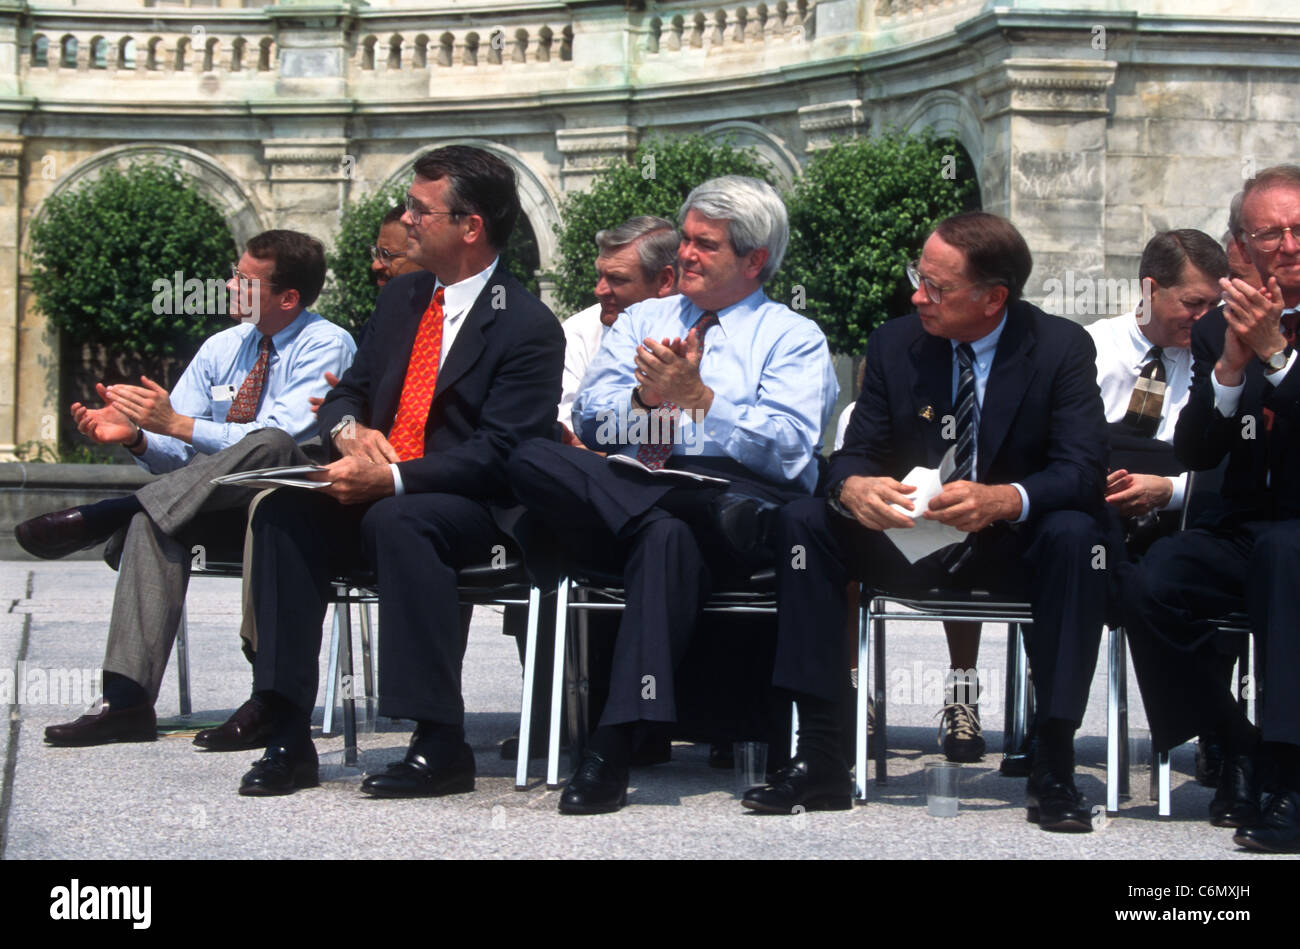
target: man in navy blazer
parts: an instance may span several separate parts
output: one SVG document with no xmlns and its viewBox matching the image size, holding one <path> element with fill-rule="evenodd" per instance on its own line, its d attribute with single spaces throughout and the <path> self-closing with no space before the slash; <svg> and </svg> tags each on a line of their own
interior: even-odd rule
<svg viewBox="0 0 1300 949">
<path fill-rule="evenodd" d="M 1029 649 L 1039 711 L 1040 755 L 1029 785 L 1029 817 L 1048 830 L 1091 830 L 1090 813 L 1073 784 L 1073 736 L 1082 719 L 1098 648 L 1107 590 L 1103 493 L 1107 447 L 1103 409 L 1096 381 L 1095 346 L 1081 326 L 1042 312 L 1019 298 L 1033 262 L 1023 239 L 1009 221 L 976 211 L 940 221 L 910 272 L 917 312 L 878 327 L 870 337 L 863 388 L 842 449 L 831 458 L 826 497 L 792 502 L 779 516 L 779 633 L 774 684 L 792 693 L 800 715 L 798 755 L 771 785 L 747 793 L 744 803 L 754 809 L 784 813 L 840 800 L 849 777 L 839 738 L 847 584 L 851 579 L 894 591 L 980 587 L 1029 596 L 1035 614 Z M 969 538 L 910 564 L 882 530 L 913 528 L 913 486 L 900 482 L 916 465 L 935 469 L 954 444 L 966 465 L 931 502 L 923 516 L 970 533 Z"/>
<path fill-rule="evenodd" d="M 1300 602 L 1294 592 L 1300 561 L 1300 382 L 1295 346 L 1300 294 L 1300 165 L 1280 165 L 1260 171 L 1245 187 L 1237 239 L 1265 284 L 1260 288 L 1240 279 L 1221 279 L 1224 305 L 1202 318 L 1192 331 L 1193 375 L 1191 391 L 1175 430 L 1174 447 L 1180 461 L 1195 471 L 1214 469 L 1227 459 L 1220 495 L 1188 529 L 1156 543 L 1141 563 L 1121 575 L 1129 640 L 1157 751 L 1171 749 L 1199 732 L 1224 734 L 1224 759 L 1210 810 L 1211 824 L 1236 828 L 1233 841 L 1247 850 L 1300 853 Z M 1255 682 L 1258 727 L 1250 722 L 1218 672 L 1216 619 L 1244 610 L 1262 662 L 1262 678 Z"/>
<path fill-rule="evenodd" d="M 480 149 L 451 145 L 417 159 L 404 214 L 410 259 L 427 270 L 394 278 L 383 290 L 358 357 L 319 408 L 320 435 L 335 459 L 319 477 L 330 485 L 317 491 L 283 489 L 263 502 L 252 522 L 257 556 L 252 590 L 260 639 L 253 687 L 272 715 L 272 735 L 265 755 L 244 777 L 239 792 L 248 795 L 282 794 L 317 783 L 317 759 L 309 734 L 317 687 L 317 665 L 329 578 L 338 573 L 367 567 L 376 573 L 379 587 L 381 715 L 417 722 L 406 759 L 365 780 L 362 790 L 380 797 L 430 796 L 473 790 L 474 756 L 464 737 L 460 675 L 465 646 L 457 596 L 456 569 L 491 560 L 495 545 L 506 543 L 488 509 L 495 502 L 509 503 L 504 464 L 518 440 L 550 433 L 560 392 L 564 343 L 560 325 L 550 311 L 511 276 L 499 259 L 520 210 L 513 172 L 502 161 Z"/>
</svg>

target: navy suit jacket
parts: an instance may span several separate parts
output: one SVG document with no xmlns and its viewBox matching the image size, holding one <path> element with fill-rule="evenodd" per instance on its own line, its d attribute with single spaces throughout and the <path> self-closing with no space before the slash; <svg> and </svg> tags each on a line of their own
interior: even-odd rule
<svg viewBox="0 0 1300 949">
<path fill-rule="evenodd" d="M 435 492 L 451 493 L 487 502 L 510 500 L 505 474 L 505 463 L 519 440 L 550 435 L 561 390 L 564 337 L 557 317 L 499 264 L 469 312 L 441 366 L 425 430 L 425 456 L 398 464 L 406 493 Z M 347 416 L 387 435 L 393 425 L 417 328 L 435 287 L 433 274 L 423 271 L 396 277 L 385 286 L 352 365 L 322 403 L 318 417 L 322 440 L 337 457 L 328 433 Z"/>
<path fill-rule="evenodd" d="M 1108 443 L 1103 406 L 1097 383 L 1095 345 L 1081 326 L 1021 301 L 1010 305 L 1005 326 L 997 346 L 980 413 L 976 480 L 988 484 L 1020 483 L 1028 495 L 1031 519 L 1054 510 L 1071 509 L 1099 515 L 1103 508 Z M 952 404 L 953 355 L 951 341 L 926 333 L 916 312 L 881 325 L 869 337 L 863 389 L 853 413 L 843 448 L 832 456 L 826 482 L 830 486 L 852 475 L 903 477 L 915 466 L 937 467 L 956 435 L 945 440 L 945 417 L 955 414 Z"/>
<path fill-rule="evenodd" d="M 1245 385 L 1236 414 L 1225 419 L 1214 407 L 1214 392 L 1211 378 L 1215 364 L 1222 352 L 1226 322 L 1220 306 L 1205 315 L 1194 325 L 1192 343 L 1194 361 L 1191 393 L 1176 425 L 1174 447 L 1179 460 L 1191 470 L 1215 469 L 1227 455 L 1228 463 L 1223 477 L 1221 502 L 1195 521 L 1202 525 L 1218 523 L 1228 516 L 1238 519 L 1283 519 L 1300 517 L 1300 413 L 1300 367 L 1294 367 L 1277 387 L 1265 380 L 1263 363 L 1253 357 L 1245 368 Z M 1273 416 L 1270 432 L 1267 413 Z"/>
</svg>

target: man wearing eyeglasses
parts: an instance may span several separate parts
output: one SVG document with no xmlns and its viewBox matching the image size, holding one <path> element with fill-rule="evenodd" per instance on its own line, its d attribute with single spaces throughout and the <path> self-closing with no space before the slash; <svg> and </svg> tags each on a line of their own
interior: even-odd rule
<svg viewBox="0 0 1300 949">
<path fill-rule="evenodd" d="M 1174 444 L 1179 459 L 1192 470 L 1214 469 L 1227 459 L 1219 503 L 1198 518 L 1194 528 L 1155 543 L 1140 565 L 1122 573 L 1130 643 L 1157 751 L 1168 750 L 1199 733 L 1225 734 L 1224 762 L 1209 813 L 1213 825 L 1236 828 L 1234 842 L 1249 850 L 1300 853 L 1300 610 L 1294 590 L 1300 562 L 1300 372 L 1295 369 L 1295 332 L 1300 310 L 1300 165 L 1278 165 L 1260 172 L 1245 185 L 1239 240 L 1264 283 L 1260 289 L 1238 278 L 1220 280 L 1224 305 L 1199 320 L 1192 334 L 1193 374 L 1191 393 L 1177 423 Z M 1244 610 L 1263 662 L 1262 680 L 1253 683 L 1259 703 L 1257 728 L 1238 707 L 1232 689 L 1224 685 L 1215 648 L 1215 619 Z M 1267 768 L 1275 776 L 1272 788 L 1263 778 Z"/>
<path fill-rule="evenodd" d="M 261 503 L 253 519 L 255 554 L 253 598 L 260 644 L 254 665 L 254 694 L 271 712 L 267 752 L 241 780 L 241 795 L 282 795 L 317 784 L 317 757 L 310 735 L 328 580 L 338 572 L 373 569 L 379 587 L 381 715 L 417 723 L 405 758 L 362 782 L 362 791 L 376 797 L 424 797 L 471 791 L 475 781 L 475 756 L 465 740 L 461 669 L 466 642 L 460 619 L 457 569 L 490 560 L 505 541 L 488 507 L 510 502 L 505 463 L 517 440 L 551 433 L 561 386 L 564 336 L 554 315 L 511 276 L 500 259 L 520 211 L 514 172 L 492 153 L 466 146 L 449 146 L 421 155 L 405 202 L 406 254 L 423 270 L 392 279 L 382 291 L 355 361 L 319 407 L 319 430 L 334 459 L 319 479 L 330 483 L 317 491 L 278 491 Z"/>
<path fill-rule="evenodd" d="M 71 408 L 79 430 L 101 444 L 123 444 L 141 467 L 163 476 L 129 496 L 44 515 L 16 526 L 15 537 L 29 554 L 53 559 L 99 543 L 126 527 L 104 666 L 104 707 L 69 724 L 50 726 L 44 735 L 50 744 L 78 746 L 117 741 L 144 741 L 156 738 L 154 704 L 179 623 L 191 562 L 191 544 L 237 547 L 243 528 L 243 512 L 256 490 L 213 487 L 211 479 L 232 472 L 286 463 L 315 429 L 309 398 L 325 390 L 325 373 L 343 373 L 356 349 L 350 334 L 306 309 L 315 301 L 326 276 L 322 243 L 296 231 L 272 230 L 251 238 L 229 281 L 231 315 L 242 322 L 207 339 L 170 393 L 146 377 L 141 385 L 97 386 L 106 406 L 94 410 L 77 403 Z"/>
<path fill-rule="evenodd" d="M 390 209 L 384 216 L 375 243 L 370 249 L 372 258 L 371 273 L 376 286 L 382 289 L 392 278 L 421 269 L 410 257 L 406 251 L 406 228 L 401 219 L 406 210 L 403 204 Z"/>
<path fill-rule="evenodd" d="M 1090 810 L 1073 784 L 1073 738 L 1084 713 L 1100 638 L 1107 588 L 1103 519 L 1106 452 L 1105 422 L 1096 380 L 1095 347 L 1081 326 L 1041 311 L 1019 298 L 1033 263 L 1027 245 L 1008 220 L 974 211 L 940 221 L 911 270 L 916 312 L 878 327 L 869 339 L 863 388 L 842 449 L 830 461 L 827 496 L 788 503 L 778 516 L 777 549 L 795 552 L 778 559 L 778 639 L 774 684 L 790 693 L 799 710 L 798 755 L 770 785 L 747 792 L 743 804 L 756 810 L 780 813 L 847 806 L 848 773 L 840 738 L 846 586 L 851 579 L 897 592 L 979 588 L 1029 597 L 1035 618 L 1029 648 L 1039 713 L 1039 760 L 1029 782 L 1028 817 L 1048 831 L 1090 831 Z M 900 481 L 915 467 L 936 469 L 951 449 L 954 469 L 922 516 L 969 535 L 911 564 L 883 531 L 915 529 L 915 486 Z"/>
</svg>

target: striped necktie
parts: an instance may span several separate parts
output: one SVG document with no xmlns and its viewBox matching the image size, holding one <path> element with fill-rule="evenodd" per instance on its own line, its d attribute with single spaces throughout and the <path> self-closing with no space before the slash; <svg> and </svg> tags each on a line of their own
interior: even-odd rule
<svg viewBox="0 0 1300 949">
<path fill-rule="evenodd" d="M 652 470 L 661 470 L 672 451 L 676 422 L 680 415 L 680 406 L 666 400 L 650 412 L 650 422 L 647 442 L 638 446 L 636 459 Z M 693 326 L 701 346 L 709 328 L 718 323 L 717 314 L 713 311 L 705 311 Z"/>
<path fill-rule="evenodd" d="M 956 409 L 956 446 L 954 454 L 954 469 L 947 481 L 975 480 L 974 462 L 976 440 L 978 433 L 978 408 L 976 397 L 973 349 L 965 342 L 956 347 L 955 353 L 960 369 L 955 403 Z"/>
</svg>

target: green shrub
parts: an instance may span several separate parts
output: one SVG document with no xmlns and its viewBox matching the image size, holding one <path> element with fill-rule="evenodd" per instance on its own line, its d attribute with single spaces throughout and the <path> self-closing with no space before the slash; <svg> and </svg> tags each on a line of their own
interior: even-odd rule
<svg viewBox="0 0 1300 949">
<path fill-rule="evenodd" d="M 756 152 L 709 140 L 699 135 L 676 138 L 652 138 L 639 145 L 629 162 L 614 160 L 599 171 L 588 190 L 570 196 L 561 207 L 561 222 L 556 228 L 561 261 L 555 273 L 557 302 L 564 316 L 595 303 L 593 288 L 596 282 L 594 237 L 599 230 L 612 227 L 638 214 L 656 215 L 675 222 L 680 205 L 693 187 L 707 180 L 725 174 L 749 175 L 774 183 L 771 169 Z"/>
<path fill-rule="evenodd" d="M 838 142 L 813 156 L 787 199 L 791 222 L 790 246 L 784 263 L 768 290 L 770 295 L 804 312 L 820 324 L 834 353 L 863 353 L 869 333 L 888 318 L 910 312 L 911 287 L 905 275 L 905 264 L 916 258 L 932 226 L 944 217 L 979 206 L 975 178 L 967 154 L 956 141 L 926 132 L 917 136 L 891 131 L 879 136 Z"/>
<path fill-rule="evenodd" d="M 105 168 L 97 178 L 47 199 L 31 228 L 32 285 L 38 307 L 71 343 L 98 345 L 145 356 L 194 351 L 203 339 L 230 324 L 229 317 L 217 312 L 157 312 L 175 307 L 155 305 L 160 296 L 156 281 L 173 282 L 177 271 L 186 279 L 227 281 L 238 253 L 223 216 L 173 164 L 140 163 L 124 169 Z"/>
</svg>

